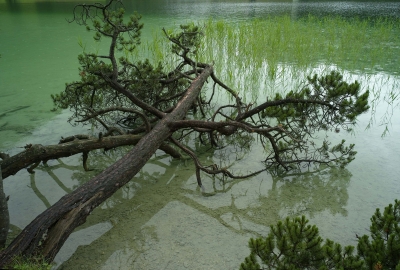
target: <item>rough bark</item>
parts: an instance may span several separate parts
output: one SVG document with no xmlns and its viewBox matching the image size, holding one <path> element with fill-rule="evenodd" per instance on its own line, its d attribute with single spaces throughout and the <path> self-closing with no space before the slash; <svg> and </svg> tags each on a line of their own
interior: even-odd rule
<svg viewBox="0 0 400 270">
<path fill-rule="evenodd" d="M 0 169 L 0 248 L 4 248 L 7 238 L 9 227 L 9 214 L 7 202 L 7 198 L 5 195 L 3 188 L 3 180 L 1 174 L 1 166 Z"/>
<path fill-rule="evenodd" d="M 90 212 L 133 178 L 147 162 L 158 148 L 172 135 L 173 131 L 168 127 L 168 123 L 184 118 L 187 112 L 197 98 L 202 87 L 213 70 L 212 66 L 207 66 L 203 71 L 191 84 L 172 112 L 159 121 L 156 126 L 139 141 L 134 148 L 118 161 L 98 175 L 71 193 L 63 197 L 56 203 L 33 220 L 14 240 L 5 250 L 0 253 L 0 267 L 6 266 L 14 255 L 20 255 L 29 256 L 39 252 L 49 261 L 52 261 L 66 240 L 76 227 L 84 223 Z"/>
<path fill-rule="evenodd" d="M 85 135 L 76 135 L 74 140 L 65 143 L 59 142 L 61 144 L 44 146 L 39 144 L 25 146 L 26 150 L 11 157 L 3 156 L 4 160 L 0 163 L 2 171 L 2 175 L 3 179 L 15 174 L 20 170 L 34 164 L 27 170 L 32 173 L 35 166 L 42 162 L 46 163 L 48 160 L 66 157 L 80 153 L 87 153 L 90 151 L 98 149 L 103 149 L 107 150 L 122 146 L 133 145 L 137 144 L 143 136 L 139 135 L 122 135 L 98 138 L 90 138 Z M 179 158 L 180 154 L 172 147 L 166 144 L 163 144 L 158 148 L 175 158 Z"/>
</svg>

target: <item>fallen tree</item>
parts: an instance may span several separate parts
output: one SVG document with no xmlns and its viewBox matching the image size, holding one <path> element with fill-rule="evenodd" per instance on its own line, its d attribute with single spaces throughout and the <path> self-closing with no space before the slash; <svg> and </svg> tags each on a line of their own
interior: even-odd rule
<svg viewBox="0 0 400 270">
<path fill-rule="evenodd" d="M 32 256 L 39 253 L 51 262 L 74 229 L 85 222 L 87 216 L 98 206 L 133 178 L 159 148 L 177 159 L 183 154 L 192 158 L 195 164 L 198 185 L 202 188 L 201 173 L 233 178 L 245 178 L 266 170 L 284 171 L 297 170 L 319 164 L 331 166 L 345 166 L 355 157 L 354 145 L 346 146 L 344 141 L 332 147 L 325 139 L 319 147 L 313 142 L 313 136 L 319 132 L 351 127 L 355 123 L 357 116 L 368 110 L 368 92 L 361 94 L 359 82 L 348 84 L 337 71 L 322 77 L 308 77 L 308 84 L 302 88 L 283 95 L 277 93 L 275 97 L 259 97 L 255 103 L 244 103 L 238 93 L 218 79 L 212 64 L 202 63 L 196 60 L 196 52 L 201 43 L 201 29 L 194 25 L 181 26 L 180 32 L 174 33 L 164 30 L 165 37 L 172 43 L 172 52 L 179 61 L 175 68 L 167 72 L 161 64 L 154 66 L 148 61 L 133 61 L 129 55 L 139 43 L 142 26 L 139 15 L 132 15 L 128 21 L 124 21 L 124 10 L 115 8 L 120 4 L 120 0 L 112 0 L 106 4 L 76 5 L 72 21 L 86 26 L 89 31 L 94 31 L 96 40 L 110 39 L 109 53 L 104 55 L 83 52 L 79 57 L 81 80 L 69 84 L 61 94 L 52 96 L 55 105 L 59 108 L 70 109 L 73 113 L 70 121 L 91 125 L 101 131 L 96 136 L 80 135 L 62 139 L 58 145 L 47 146 L 39 145 L 27 145 L 25 150 L 12 157 L 2 153 L 1 167 L 3 179 L 26 167 L 31 173 L 39 163 L 80 153 L 83 153 L 83 167 L 87 170 L 86 160 L 90 151 L 97 149 L 111 149 L 124 145 L 135 145 L 126 155 L 92 179 L 61 199 L 33 220 L 13 241 L 7 248 L 0 252 L 0 266 L 7 266 L 15 255 Z M 257 138 L 265 150 L 264 166 L 261 170 L 244 175 L 236 175 L 226 167 L 220 167 L 215 164 L 203 165 L 187 142 L 193 140 L 212 147 L 225 147 L 228 137 L 245 143 L 251 138 Z M 223 91 L 232 101 L 221 105 L 212 102 L 216 91 Z M 203 87 L 208 81 L 212 88 L 208 93 Z M 122 56 L 117 59 L 118 51 Z"/>
</svg>

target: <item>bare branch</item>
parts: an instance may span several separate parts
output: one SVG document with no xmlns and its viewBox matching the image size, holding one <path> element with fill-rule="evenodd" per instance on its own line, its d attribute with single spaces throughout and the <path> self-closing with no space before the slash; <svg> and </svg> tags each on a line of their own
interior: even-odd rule
<svg viewBox="0 0 400 270">
<path fill-rule="evenodd" d="M 255 172 L 250 173 L 250 174 L 239 176 L 232 174 L 226 167 L 224 168 L 220 168 L 215 164 L 208 166 L 214 169 L 209 169 L 201 164 L 195 153 L 175 139 L 171 137 L 171 141 L 177 146 L 190 156 L 193 160 L 195 164 L 196 168 L 196 178 L 199 186 L 201 187 L 202 183 L 200 175 L 200 171 L 203 171 L 208 174 L 213 175 L 222 174 L 220 175 L 226 176 L 232 179 L 241 179 L 248 178 L 252 176 L 256 175 L 266 170 L 265 168 Z"/>
</svg>

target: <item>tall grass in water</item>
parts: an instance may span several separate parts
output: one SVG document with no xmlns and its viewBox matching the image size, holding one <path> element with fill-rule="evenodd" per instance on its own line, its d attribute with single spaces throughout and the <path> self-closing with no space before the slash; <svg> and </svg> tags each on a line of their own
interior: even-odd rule
<svg viewBox="0 0 400 270">
<path fill-rule="evenodd" d="M 217 75 L 249 101 L 259 98 L 270 96 L 274 92 L 283 92 L 295 89 L 304 81 L 306 76 L 315 73 L 323 74 L 333 69 L 339 70 L 347 76 L 355 75 L 357 80 L 362 80 L 364 85 L 377 85 L 369 82 L 374 74 L 380 73 L 390 77 L 399 75 L 400 51 L 400 21 L 386 19 L 370 20 L 356 19 L 346 19 L 338 17 L 306 17 L 295 20 L 288 16 L 277 16 L 263 19 L 257 19 L 246 21 L 234 22 L 211 19 L 201 23 L 204 34 L 203 46 L 199 52 L 199 60 L 208 63 L 215 62 L 215 68 Z M 174 67 L 178 59 L 170 57 L 170 45 L 161 32 L 157 32 L 152 40 L 147 42 L 147 46 L 141 46 L 142 50 L 134 57 L 143 56 L 151 59 L 155 62 L 161 61 L 165 67 Z M 355 78 L 346 78 L 352 80 Z"/>
<path fill-rule="evenodd" d="M 317 68 L 323 67 L 349 71 L 350 73 L 361 74 L 383 72 L 393 75 L 399 74 L 399 65 L 394 63 L 400 63 L 400 26 L 399 21 L 382 19 L 373 21 L 357 19 L 350 20 L 337 17 L 328 17 L 322 18 L 310 16 L 296 20 L 291 19 L 288 15 L 248 21 L 234 22 L 207 20 L 204 24 L 205 40 L 201 56 L 201 60 L 205 62 L 215 61 L 217 71 L 224 80 L 238 89 L 244 88 L 253 90 L 247 93 L 247 98 L 253 98 L 260 93 L 260 90 L 281 91 L 289 87 L 295 87 L 303 79 Z"/>
</svg>

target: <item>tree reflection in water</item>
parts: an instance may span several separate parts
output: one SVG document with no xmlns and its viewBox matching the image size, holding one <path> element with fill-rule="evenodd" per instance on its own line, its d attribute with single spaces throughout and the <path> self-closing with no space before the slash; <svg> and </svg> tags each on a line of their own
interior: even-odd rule
<svg viewBox="0 0 400 270">
<path fill-rule="evenodd" d="M 347 189 L 351 176 L 350 172 L 344 169 L 323 168 L 317 173 L 298 172 L 284 177 L 263 173 L 250 179 L 239 179 L 228 181 L 222 177 L 202 176 L 206 187 L 206 193 L 198 189 L 192 163 L 184 160 L 173 160 L 159 152 L 155 156 L 134 179 L 94 211 L 87 221 L 74 234 L 80 237 L 72 237 L 65 245 L 56 258 L 56 262 L 61 263 L 60 269 L 69 269 L 83 266 L 87 269 L 93 269 L 117 263 L 122 268 L 132 266 L 137 268 L 146 267 L 153 269 L 177 267 L 175 259 L 171 261 L 170 251 L 172 246 L 180 255 L 173 258 L 185 260 L 186 265 L 206 262 L 196 262 L 193 252 L 200 253 L 205 252 L 202 256 L 218 254 L 222 261 L 227 259 L 218 249 L 224 250 L 235 257 L 230 266 L 237 265 L 248 252 L 247 241 L 250 236 L 266 235 L 269 225 L 287 216 L 304 215 L 311 217 L 315 214 L 326 210 L 333 214 L 347 215 L 345 208 L 348 198 Z M 87 181 L 95 174 L 123 155 L 127 149 L 120 149 L 112 151 L 91 153 L 88 166 L 94 170 L 86 173 L 79 165 L 69 165 L 60 161 L 54 162 L 46 166 L 42 165 L 36 169 L 46 172 L 53 181 L 66 193 Z M 246 153 L 251 150 L 232 145 L 214 152 L 228 164 L 238 160 L 246 159 Z M 72 178 L 76 183 L 69 189 L 70 183 L 64 183 L 56 174 L 60 169 L 73 171 Z M 49 201 L 35 184 L 35 174 L 32 174 L 30 187 L 46 206 L 50 205 Z M 83 240 L 88 234 L 96 239 L 89 244 Z M 202 162 L 210 162 L 214 156 L 209 155 L 202 157 Z M 164 260 L 165 265 L 152 264 L 156 258 Z M 79 246 L 70 258 L 70 252 L 62 251 L 74 249 Z M 102 232 L 98 227 L 102 224 L 108 224 Z M 210 263 L 218 265 L 218 261 L 210 259 Z M 230 240 L 228 247 L 221 242 Z M 229 239 L 218 239 L 226 235 Z M 200 144 L 193 147 L 201 148 Z M 246 169 L 242 167 L 235 170 Z"/>
</svg>

